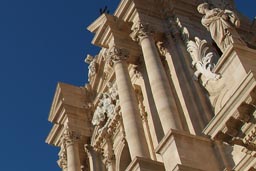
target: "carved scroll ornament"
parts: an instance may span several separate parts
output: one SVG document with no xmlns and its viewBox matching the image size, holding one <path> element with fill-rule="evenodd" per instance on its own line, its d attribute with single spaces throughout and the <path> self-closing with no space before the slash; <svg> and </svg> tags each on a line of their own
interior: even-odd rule
<svg viewBox="0 0 256 171">
<path fill-rule="evenodd" d="M 201 40 L 197 37 L 195 37 L 195 41 L 189 40 L 187 46 L 187 50 L 190 54 L 192 58 L 192 64 L 196 69 L 194 75 L 197 80 L 201 75 L 205 78 L 203 79 L 202 80 L 202 85 L 205 86 L 209 80 L 216 80 L 220 79 L 220 75 L 213 72 L 212 70 L 214 66 L 211 62 L 213 56 L 214 56 L 212 52 L 208 52 L 207 42 L 205 40 Z"/>
</svg>

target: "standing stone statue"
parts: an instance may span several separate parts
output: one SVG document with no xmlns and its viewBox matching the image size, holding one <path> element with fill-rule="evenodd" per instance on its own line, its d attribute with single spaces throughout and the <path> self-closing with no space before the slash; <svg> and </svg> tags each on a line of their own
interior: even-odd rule
<svg viewBox="0 0 256 171">
<path fill-rule="evenodd" d="M 205 26 L 206 27 L 208 31 L 210 31 L 212 39 L 214 40 L 222 52 L 224 52 L 227 47 L 232 43 L 234 43 L 233 38 L 235 37 L 239 37 L 237 31 L 236 33 L 235 27 L 239 27 L 240 26 L 240 22 L 238 18 L 233 11 L 227 10 L 223 10 L 218 8 L 210 9 L 208 3 L 203 3 L 199 5 L 197 9 L 198 9 L 199 13 L 204 14 L 204 15 L 201 21 L 204 27 Z"/>
</svg>

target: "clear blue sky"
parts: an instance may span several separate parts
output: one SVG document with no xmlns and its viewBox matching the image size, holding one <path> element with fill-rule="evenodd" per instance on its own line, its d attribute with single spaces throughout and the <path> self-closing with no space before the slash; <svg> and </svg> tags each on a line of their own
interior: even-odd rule
<svg viewBox="0 0 256 171">
<path fill-rule="evenodd" d="M 107 4 L 113 12 L 118 2 L 118 0 L 42 0 L 0 0 L 0 77 L 1 81 L 0 88 L 0 111 L 1 121 L 0 128 L 1 132 L 0 148 L 0 164 L 1 171 L 55 171 L 60 170 L 56 164 L 58 149 L 45 144 L 45 139 L 51 127 L 47 120 L 52 100 L 57 82 L 59 81 L 81 86 L 85 84 L 87 80 L 87 65 L 83 62 L 87 53 L 94 55 L 98 51 L 90 44 L 93 35 L 86 31 L 87 26 L 99 16 L 99 8 Z M 256 15 L 256 0 L 237 0 L 242 11 L 246 12 L 251 18 Z"/>
</svg>

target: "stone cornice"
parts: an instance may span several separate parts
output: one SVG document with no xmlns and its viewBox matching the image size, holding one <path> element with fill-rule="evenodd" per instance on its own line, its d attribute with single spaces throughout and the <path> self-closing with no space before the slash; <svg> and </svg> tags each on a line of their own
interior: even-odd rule
<svg viewBox="0 0 256 171">
<path fill-rule="evenodd" d="M 47 137 L 45 142 L 48 144 L 49 144 L 60 147 L 61 145 L 61 139 L 63 131 L 63 127 L 62 125 L 54 124 L 50 132 Z"/>
<path fill-rule="evenodd" d="M 53 101 L 48 119 L 51 122 L 61 124 L 60 121 L 63 121 L 66 116 L 64 115 L 70 114 L 70 115 L 74 114 L 78 115 L 78 113 L 83 113 L 88 108 L 87 103 L 89 100 L 87 96 L 86 98 L 86 91 L 84 87 L 78 87 L 70 85 L 63 83 L 58 83 L 57 87 Z"/>
<path fill-rule="evenodd" d="M 98 19 L 89 26 L 88 25 L 88 30 L 94 33 L 95 33 L 95 35 L 92 41 L 92 44 L 105 48 L 110 48 L 110 46 L 117 45 L 121 48 L 129 50 L 129 54 L 131 63 L 136 62 L 137 58 L 137 57 L 141 55 L 141 51 L 140 48 L 137 43 L 132 40 L 129 36 L 129 34 L 131 30 L 132 23 L 128 22 L 126 22 L 118 18 L 118 17 L 107 14 L 102 14 Z"/>
</svg>

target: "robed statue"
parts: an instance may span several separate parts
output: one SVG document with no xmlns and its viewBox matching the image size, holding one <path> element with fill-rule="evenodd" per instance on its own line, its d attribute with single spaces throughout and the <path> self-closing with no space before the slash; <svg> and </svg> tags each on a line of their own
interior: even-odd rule
<svg viewBox="0 0 256 171">
<path fill-rule="evenodd" d="M 224 52 L 227 47 L 232 43 L 234 43 L 233 41 L 233 37 L 239 37 L 237 32 L 236 32 L 235 28 L 240 26 L 240 21 L 234 12 L 229 10 L 224 10 L 217 8 L 210 9 L 208 3 L 203 3 L 199 5 L 197 9 L 198 9 L 199 13 L 204 14 L 204 15 L 201 21 L 202 23 L 207 29 L 211 34 L 212 39 L 213 39 L 222 52 Z"/>
</svg>

